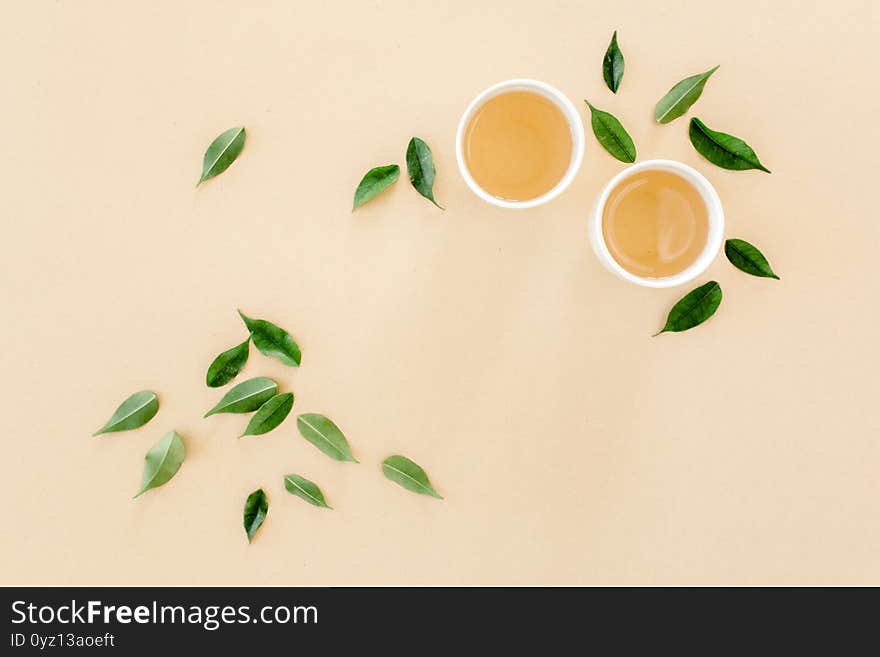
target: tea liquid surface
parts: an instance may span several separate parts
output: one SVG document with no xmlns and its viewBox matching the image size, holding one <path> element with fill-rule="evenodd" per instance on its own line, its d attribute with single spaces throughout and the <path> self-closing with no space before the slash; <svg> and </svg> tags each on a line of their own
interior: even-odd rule
<svg viewBox="0 0 880 657">
<path fill-rule="evenodd" d="M 565 116 L 554 102 L 536 93 L 512 91 L 498 95 L 485 102 L 471 118 L 464 136 L 464 159 L 470 173 L 479 186 L 490 194 L 506 200 L 523 201 L 536 198 L 550 191 L 563 177 L 569 166 L 572 154 L 572 141 L 571 132 Z"/>
<path fill-rule="evenodd" d="M 661 278 L 679 273 L 694 263 L 702 252 L 708 240 L 709 224 L 707 208 L 698 190 L 682 177 L 667 171 L 649 170 L 636 173 L 622 182 L 611 192 L 605 205 L 602 221 L 604 239 L 613 258 L 630 273 L 643 277 Z"/>
</svg>

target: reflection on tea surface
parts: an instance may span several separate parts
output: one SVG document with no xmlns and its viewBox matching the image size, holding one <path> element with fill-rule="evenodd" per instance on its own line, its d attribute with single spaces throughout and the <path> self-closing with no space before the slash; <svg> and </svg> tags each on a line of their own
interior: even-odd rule
<svg viewBox="0 0 880 657">
<path fill-rule="evenodd" d="M 670 172 L 658 170 L 647 170 L 636 173 L 622 181 L 610 194 L 604 208 L 602 223 L 604 239 L 613 258 L 627 271 L 641 277 L 660 278 L 680 273 L 697 260 L 707 243 L 709 228 L 708 212 L 705 202 L 697 189 L 682 177 Z"/>
</svg>

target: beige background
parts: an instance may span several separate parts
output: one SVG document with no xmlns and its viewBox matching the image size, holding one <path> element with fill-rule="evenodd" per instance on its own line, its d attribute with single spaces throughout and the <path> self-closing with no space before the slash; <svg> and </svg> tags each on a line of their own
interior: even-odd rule
<svg viewBox="0 0 880 657">
<path fill-rule="evenodd" d="M 45 584 L 880 583 L 880 423 L 877 412 L 878 228 L 878 11 L 874 2 L 652 2 L 382 2 L 347 3 L 4 2 L 0 24 L 4 106 L 0 354 L 3 525 L 0 582 Z M 784 280 L 778 282 L 747 277 L 719 257 L 706 277 L 721 282 L 725 301 L 711 322 L 686 334 L 650 337 L 684 289 L 657 291 L 625 284 L 603 271 L 586 243 L 587 210 L 604 182 L 622 168 L 589 135 L 583 169 L 568 193 L 546 207 L 519 213 L 488 207 L 469 192 L 455 169 L 454 136 L 458 117 L 472 96 L 494 81 L 532 76 L 615 113 L 631 131 L 642 158 L 673 157 L 699 168 L 716 185 L 725 204 L 729 233 L 760 245 Z M 245 416 L 200 417 L 224 392 L 204 387 L 204 373 L 213 356 L 244 338 L 235 307 L 287 326 L 303 346 L 303 366 L 296 371 L 253 352 L 242 378 L 263 374 L 296 392 L 296 411 L 324 412 L 345 429 L 361 465 L 334 463 L 299 437 L 292 420 L 266 436 L 237 440 Z M 720 63 L 693 115 L 748 140 L 774 174 L 720 171 L 700 158 L 688 143 L 686 118 L 663 127 L 652 124 L 652 105 L 675 81 Z M 401 181 L 385 195 L 351 215 L 352 190 L 368 167 L 403 160 L 406 143 L 414 133 L 429 142 L 437 159 L 440 212 Z M 133 501 L 147 448 L 172 427 L 185 437 L 189 457 L 170 484 Z M 161 413 L 140 431 L 89 437 L 127 394 L 146 387 L 160 393 Z M 224 175 L 196 190 L 203 151 L 218 133 L 240 123 L 249 129 L 245 153 Z M 442 502 L 408 493 L 382 478 L 378 463 L 398 451 L 422 464 L 446 499 Z M 240 524 L 244 497 L 259 485 L 270 495 L 269 518 L 250 547 Z M 599 63 L 615 28 L 626 57 L 626 75 L 616 98 L 603 86 Z M 335 511 L 316 510 L 283 491 L 286 471 L 318 481 Z"/>
</svg>

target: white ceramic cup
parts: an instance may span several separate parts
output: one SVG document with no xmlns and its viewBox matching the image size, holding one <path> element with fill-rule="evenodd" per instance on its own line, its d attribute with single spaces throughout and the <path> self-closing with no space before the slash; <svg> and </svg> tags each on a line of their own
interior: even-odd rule
<svg viewBox="0 0 880 657">
<path fill-rule="evenodd" d="M 529 79 L 513 79 L 495 84 L 482 92 L 470 103 L 461 118 L 458 127 L 456 141 L 456 154 L 459 171 L 467 184 L 476 195 L 490 204 L 501 207 L 522 209 L 535 207 L 546 203 L 560 195 L 571 184 L 579 169 L 583 159 L 585 140 L 582 119 L 575 105 L 557 89 L 545 83 Z M 467 167 L 464 157 L 464 138 L 467 127 L 473 115 L 486 101 L 501 94 L 516 91 L 524 91 L 536 93 L 550 100 L 561 110 L 567 121 L 571 132 L 572 144 L 572 153 L 568 168 L 562 178 L 551 190 L 540 196 L 530 200 L 516 201 L 499 198 L 483 190 L 472 177 Z"/>
<path fill-rule="evenodd" d="M 613 177 L 603 190 L 599 197 L 589 221 L 589 234 L 591 243 L 598 258 L 605 267 L 620 278 L 642 286 L 657 288 L 669 288 L 687 283 L 704 273 L 717 255 L 722 243 L 724 231 L 724 214 L 718 194 L 710 182 L 696 170 L 689 166 L 676 161 L 656 159 L 634 164 Z M 604 238 L 602 225 L 605 206 L 611 192 L 628 178 L 637 173 L 646 170 L 656 170 L 667 171 L 678 175 L 690 183 L 700 194 L 706 206 L 709 224 L 707 241 L 702 251 L 694 263 L 684 270 L 671 276 L 656 278 L 638 276 L 624 269 L 611 255 Z"/>
</svg>

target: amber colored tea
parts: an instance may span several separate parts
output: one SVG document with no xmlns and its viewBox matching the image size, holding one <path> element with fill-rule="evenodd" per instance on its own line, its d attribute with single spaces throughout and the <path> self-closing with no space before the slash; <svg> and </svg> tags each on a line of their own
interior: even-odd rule
<svg viewBox="0 0 880 657">
<path fill-rule="evenodd" d="M 477 109 L 467 125 L 463 141 L 464 160 L 471 175 L 481 188 L 493 196 L 512 201 L 526 201 L 539 197 L 553 189 L 565 174 L 570 164 L 572 153 L 572 136 L 566 117 L 554 102 L 537 93 L 516 91 L 503 93 L 490 99 Z"/>
<path fill-rule="evenodd" d="M 708 209 L 698 190 L 681 176 L 663 170 L 645 170 L 628 177 L 612 190 L 605 204 L 602 221 L 604 239 L 613 258 L 627 271 L 641 277 L 661 278 L 682 272 L 697 260 L 707 243 L 709 228 Z"/>
</svg>

